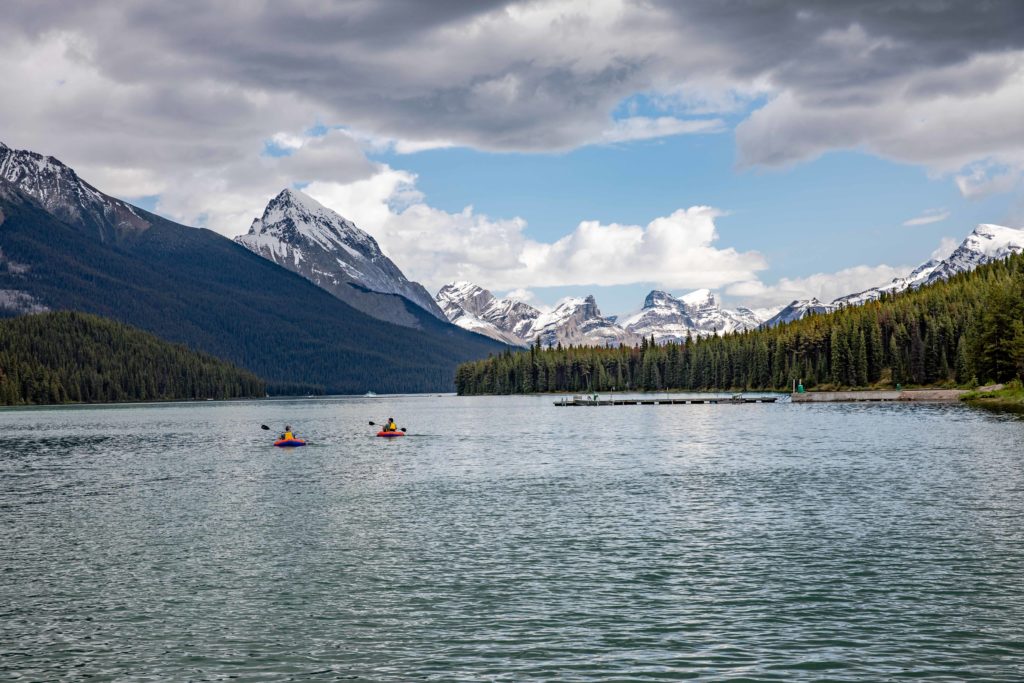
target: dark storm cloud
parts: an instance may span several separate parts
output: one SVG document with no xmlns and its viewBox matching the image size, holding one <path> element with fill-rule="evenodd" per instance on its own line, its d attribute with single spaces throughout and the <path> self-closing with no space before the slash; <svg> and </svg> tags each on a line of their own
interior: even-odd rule
<svg viewBox="0 0 1024 683">
<path fill-rule="evenodd" d="M 297 133 L 316 121 L 410 143 L 445 142 L 493 150 L 550 151 L 610 139 L 611 113 L 627 97 L 646 92 L 672 117 L 716 116 L 715 102 L 756 103 L 757 109 L 736 127 L 739 159 L 742 165 L 785 165 L 837 148 L 858 147 L 896 159 L 948 170 L 995 155 L 1002 165 L 1024 163 L 1021 125 L 1009 112 L 1024 105 L 1024 2 L 668 2 L 478 2 L 395 0 L 260 2 L 44 2 L 6 2 L 0 25 L 7 45 L 0 45 L 0 65 L 28 86 L 24 101 L 0 103 L 0 126 L 28 142 L 65 136 L 74 156 L 97 165 L 120 165 L 131 141 L 146 141 L 163 170 L 174 164 L 228 165 L 278 131 Z M 75 72 L 63 91 L 27 77 L 33 70 L 64 80 L 53 60 L 58 52 L 60 66 Z M 354 174 L 366 172 L 358 159 L 346 157 L 341 162 Z M 34 63 L 32 50 L 51 55 Z M 696 99 L 706 103 L 691 110 L 685 103 Z"/>
</svg>

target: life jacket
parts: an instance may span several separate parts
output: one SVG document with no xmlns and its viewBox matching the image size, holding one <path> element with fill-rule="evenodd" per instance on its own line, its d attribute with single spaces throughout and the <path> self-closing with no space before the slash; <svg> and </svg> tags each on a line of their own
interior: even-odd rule
<svg viewBox="0 0 1024 683">
<path fill-rule="evenodd" d="M 295 440 L 295 438 L 292 432 L 288 431 L 289 432 L 285 432 L 282 438 L 287 441 L 294 440 Z"/>
<path fill-rule="evenodd" d="M 396 423 L 393 422 L 389 422 L 385 430 L 386 431 L 392 432 L 397 431 L 397 427 Z"/>
</svg>

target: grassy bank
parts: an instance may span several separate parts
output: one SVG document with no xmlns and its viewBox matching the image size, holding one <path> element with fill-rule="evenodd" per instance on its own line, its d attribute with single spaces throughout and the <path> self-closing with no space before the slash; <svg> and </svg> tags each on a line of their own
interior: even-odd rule
<svg viewBox="0 0 1024 683">
<path fill-rule="evenodd" d="M 976 406 L 989 408 L 1006 409 L 1024 412 L 1024 387 L 1020 380 L 1014 380 L 997 389 L 972 391 L 964 395 L 961 400 Z"/>
</svg>

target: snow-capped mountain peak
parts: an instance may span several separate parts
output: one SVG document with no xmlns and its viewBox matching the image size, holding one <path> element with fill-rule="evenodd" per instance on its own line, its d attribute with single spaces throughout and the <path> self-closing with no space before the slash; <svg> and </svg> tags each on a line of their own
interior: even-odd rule
<svg viewBox="0 0 1024 683">
<path fill-rule="evenodd" d="M 964 241 L 961 247 L 983 254 L 990 258 L 1003 258 L 1011 253 L 1017 253 L 1024 249 L 1024 230 L 1011 228 L 993 224 L 979 224 Z"/>
<path fill-rule="evenodd" d="M 981 224 L 974 229 L 948 257 L 940 260 L 932 259 L 920 265 L 905 277 L 892 279 L 889 283 L 860 292 L 835 299 L 832 303 L 833 307 L 856 305 L 877 299 L 883 294 L 897 293 L 932 283 L 975 268 L 980 265 L 1024 251 L 1024 230 L 991 224 Z"/>
<path fill-rule="evenodd" d="M 979 224 L 948 257 L 940 262 L 928 278 L 926 282 L 932 282 L 938 279 L 944 279 L 961 272 L 965 272 L 985 263 L 1004 258 L 1012 254 L 1024 251 L 1024 229 L 1018 229 L 992 224 Z"/>
<path fill-rule="evenodd" d="M 375 239 L 335 212 L 325 207 L 307 195 L 286 188 L 269 202 L 261 218 L 254 219 L 248 235 L 269 236 L 280 242 L 298 246 L 306 239 L 326 251 L 341 249 L 358 258 L 372 259 L 383 255 Z M 295 252 L 298 257 L 302 257 L 301 252 Z"/>
<path fill-rule="evenodd" d="M 25 150 L 16 150 L 0 142 L 0 177 L 36 200 L 49 212 L 82 231 L 93 234 L 102 241 L 116 241 L 126 236 L 140 233 L 150 227 L 150 220 L 129 204 L 104 194 L 80 178 L 74 170 L 56 158 Z"/>
<path fill-rule="evenodd" d="M 376 240 L 353 223 L 301 192 L 285 188 L 268 203 L 261 217 L 254 219 L 247 234 L 235 238 L 237 242 L 250 250 L 303 276 L 344 301 L 374 316 L 402 324 L 415 324 L 414 318 L 393 301 L 381 299 L 377 294 L 397 295 L 406 298 L 438 318 L 445 319 L 444 314 L 422 286 L 408 280 L 398 267 L 382 252 Z"/>
</svg>

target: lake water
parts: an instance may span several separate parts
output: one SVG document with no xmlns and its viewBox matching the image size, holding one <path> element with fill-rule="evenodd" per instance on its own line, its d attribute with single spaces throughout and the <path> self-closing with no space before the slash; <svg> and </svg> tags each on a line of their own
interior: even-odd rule
<svg viewBox="0 0 1024 683">
<path fill-rule="evenodd" d="M 434 397 L 294 400 L 0 411 L 0 679 L 301 680 L 770 680 L 1024 680 L 1024 419 L 951 405 L 718 405 L 556 408 L 549 397 Z M 313 445 L 293 452 L 275 449 L 261 422 L 279 430 L 287 421 Z M 392 416 L 411 433 L 404 439 L 377 439 L 367 422 Z"/>
</svg>

